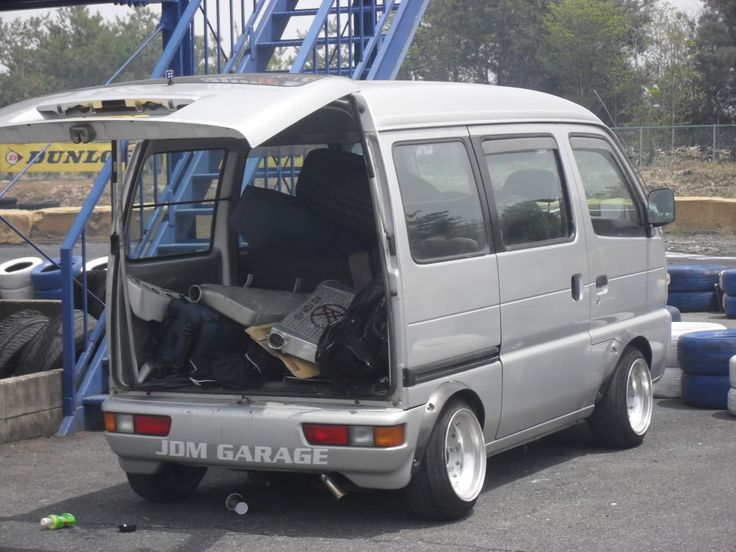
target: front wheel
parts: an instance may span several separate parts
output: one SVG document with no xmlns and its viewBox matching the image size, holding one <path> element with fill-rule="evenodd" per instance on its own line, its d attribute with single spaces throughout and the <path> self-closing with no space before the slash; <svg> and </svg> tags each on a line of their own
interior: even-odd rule
<svg viewBox="0 0 736 552">
<path fill-rule="evenodd" d="M 596 440 L 602 445 L 619 448 L 632 448 L 642 443 L 651 422 L 653 403 L 653 388 L 649 366 L 644 356 L 639 350 L 632 348 L 625 351 L 617 365 L 611 382 L 601 401 L 597 404 L 588 424 Z"/>
<path fill-rule="evenodd" d="M 164 465 L 159 471 L 153 474 L 142 474 L 126 473 L 130 486 L 139 496 L 153 502 L 168 502 L 183 499 L 193 494 L 207 471 L 206 467 L 189 466 L 181 464 L 170 463 Z"/>
<path fill-rule="evenodd" d="M 472 509 L 483 487 L 486 470 L 486 454 L 482 428 L 474 412 L 464 400 L 456 399 L 448 402 L 432 432 L 425 453 L 418 471 L 414 474 L 407 488 L 407 499 L 412 510 L 421 517 L 432 520 L 455 520 L 466 516 Z"/>
</svg>

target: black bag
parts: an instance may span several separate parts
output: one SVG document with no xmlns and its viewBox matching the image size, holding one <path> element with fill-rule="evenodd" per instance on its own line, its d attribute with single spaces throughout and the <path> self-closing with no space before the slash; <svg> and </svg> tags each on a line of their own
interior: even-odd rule
<svg viewBox="0 0 736 552">
<path fill-rule="evenodd" d="M 358 381 L 367 376 L 376 374 L 386 367 L 388 360 L 388 337 L 386 300 L 383 280 L 379 278 L 373 281 L 356 295 L 349 306 L 344 318 L 328 326 L 323 333 L 317 347 L 316 360 L 320 367 L 320 376 L 326 379 L 338 379 Z"/>
<path fill-rule="evenodd" d="M 206 306 L 183 299 L 173 298 L 168 306 L 166 314 L 151 342 L 148 347 L 156 364 L 163 368 L 162 372 L 187 373 L 190 369 L 188 358 L 211 354 L 236 353 L 240 352 L 244 353 L 249 343 L 243 327 Z"/>
<path fill-rule="evenodd" d="M 191 367 L 190 380 L 197 385 L 212 386 L 240 389 L 247 387 L 262 387 L 267 381 L 279 378 L 287 372 L 286 368 L 281 361 L 252 341 L 246 352 L 219 354 L 204 353 L 192 357 L 190 363 Z"/>
</svg>

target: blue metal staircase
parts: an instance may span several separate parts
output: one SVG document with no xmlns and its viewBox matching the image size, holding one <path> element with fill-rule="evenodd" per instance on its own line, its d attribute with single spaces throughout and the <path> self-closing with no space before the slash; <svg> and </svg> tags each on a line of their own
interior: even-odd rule
<svg viewBox="0 0 736 552">
<path fill-rule="evenodd" d="M 164 52 L 150 76 L 162 77 L 165 70 L 172 69 L 179 75 L 218 73 L 268 72 L 311 73 L 341 75 L 361 80 L 394 78 L 424 12 L 429 0 L 257 0 L 251 1 L 215 0 L 163 0 L 161 23 L 158 30 L 163 34 Z M 86 340 L 85 351 L 76 359 L 74 348 L 74 280 L 71 268 L 72 253 L 85 255 L 87 227 L 95 207 L 108 186 L 113 167 L 108 163 L 96 181 L 61 249 L 62 271 L 62 313 L 64 320 L 64 418 L 59 435 L 89 427 L 99 422 L 99 407 L 107 391 L 107 348 L 104 313 Z M 204 198 L 212 173 L 207 153 L 198 153 L 178 159 L 163 197 L 178 202 L 192 202 L 166 210 L 159 209 L 151 216 L 134 255 L 151 256 L 164 251 L 185 252 L 198 246 L 188 231 L 196 217 L 211 213 L 210 207 L 197 204 Z M 274 170 L 265 159 L 248 162 L 247 173 L 268 182 L 279 170 L 298 171 L 298 163 L 292 158 Z M 86 277 L 84 273 L 78 277 L 86 296 Z"/>
</svg>

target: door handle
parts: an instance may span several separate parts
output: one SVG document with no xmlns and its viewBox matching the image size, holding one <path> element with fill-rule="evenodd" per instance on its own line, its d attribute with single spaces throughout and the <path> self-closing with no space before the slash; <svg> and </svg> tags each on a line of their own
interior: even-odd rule
<svg viewBox="0 0 736 552">
<path fill-rule="evenodd" d="M 597 289 L 598 288 L 602 288 L 608 285 L 608 280 L 607 275 L 603 274 L 605 275 L 600 275 L 596 277 L 596 281 L 595 281 Z"/>
<path fill-rule="evenodd" d="M 571 276 L 571 294 L 574 301 L 580 301 L 582 298 L 582 285 L 581 287 L 582 273 L 577 273 Z"/>
</svg>

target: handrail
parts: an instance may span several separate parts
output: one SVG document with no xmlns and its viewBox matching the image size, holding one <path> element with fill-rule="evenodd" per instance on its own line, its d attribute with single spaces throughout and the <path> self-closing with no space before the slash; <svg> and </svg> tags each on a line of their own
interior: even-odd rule
<svg viewBox="0 0 736 552">
<path fill-rule="evenodd" d="M 65 238 L 60 251 L 62 290 L 61 289 L 63 336 L 63 416 L 68 417 L 73 416 L 77 403 L 75 375 L 76 360 L 75 355 L 74 295 L 73 291 L 74 277 L 72 270 L 72 252 L 80 237 L 84 240 L 85 227 L 106 187 L 112 173 L 112 164 L 110 158 L 105 163 L 81 209 Z M 162 76 L 176 53 L 196 12 L 201 0 L 191 0 L 172 34 L 158 62 L 151 73 L 152 78 Z M 93 334 L 98 337 L 104 334 L 101 328 Z M 143 50 L 144 46 L 138 48 L 134 54 L 136 56 Z M 145 42 L 150 43 L 159 30 L 153 35 Z M 116 71 L 109 81 L 118 75 L 120 71 Z M 124 143 L 122 149 L 127 152 L 127 143 Z M 100 323 L 104 325 L 106 321 L 102 317 Z M 86 336 L 86 311 L 85 313 L 85 338 Z M 88 354 L 82 360 L 86 361 Z"/>
</svg>

